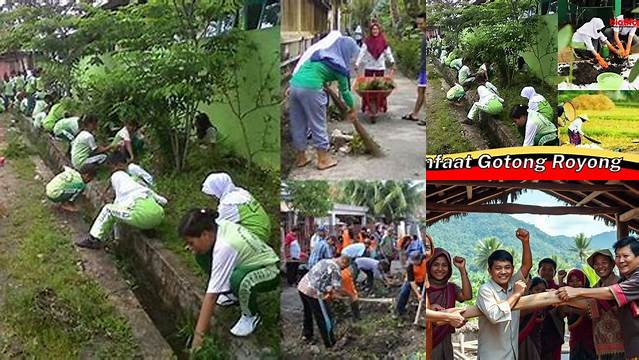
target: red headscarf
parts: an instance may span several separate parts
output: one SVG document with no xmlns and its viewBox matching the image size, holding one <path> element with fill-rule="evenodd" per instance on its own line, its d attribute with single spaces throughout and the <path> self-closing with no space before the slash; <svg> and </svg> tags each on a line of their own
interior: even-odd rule
<svg viewBox="0 0 639 360">
<path fill-rule="evenodd" d="M 385 37 L 382 32 L 380 25 L 377 23 L 373 23 L 370 27 L 369 32 L 369 36 L 365 39 L 365 43 L 368 51 L 375 60 L 379 58 L 388 46 Z M 379 29 L 379 33 L 376 37 L 372 35 L 372 31 L 373 27 L 377 27 Z"/>
</svg>

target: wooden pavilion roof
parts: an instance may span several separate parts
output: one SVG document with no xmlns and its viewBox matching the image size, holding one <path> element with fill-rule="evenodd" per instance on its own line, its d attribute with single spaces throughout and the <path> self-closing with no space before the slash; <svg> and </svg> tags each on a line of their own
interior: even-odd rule
<svg viewBox="0 0 639 360">
<path fill-rule="evenodd" d="M 639 233 L 639 181 L 496 181 L 426 181 L 426 220 L 428 225 L 452 216 L 470 212 L 515 214 L 520 213 L 555 215 L 573 214 L 592 215 L 608 224 L 616 224 L 621 230 L 621 234 L 627 234 L 628 230 Z M 566 206 L 544 206 L 513 204 L 511 201 L 524 191 L 529 189 L 542 191 L 567 204 Z"/>
</svg>

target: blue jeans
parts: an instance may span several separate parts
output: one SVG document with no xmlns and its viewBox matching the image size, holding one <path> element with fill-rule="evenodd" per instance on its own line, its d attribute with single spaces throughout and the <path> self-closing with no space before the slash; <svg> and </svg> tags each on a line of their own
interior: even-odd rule
<svg viewBox="0 0 639 360">
<path fill-rule="evenodd" d="M 396 311 L 399 315 L 403 315 L 406 311 L 406 306 L 410 297 L 412 290 L 410 283 L 411 282 L 405 281 L 400 290 L 397 302 Z M 418 283 L 419 288 L 421 289 L 424 283 Z"/>
<path fill-rule="evenodd" d="M 310 143 L 315 149 L 327 151 L 330 147 L 330 142 L 328 134 L 326 119 L 326 113 L 328 102 L 328 95 L 322 90 L 291 87 L 291 92 L 289 96 L 289 120 L 293 146 L 296 151 L 304 151 L 309 144 L 308 134 L 311 133 Z"/>
</svg>

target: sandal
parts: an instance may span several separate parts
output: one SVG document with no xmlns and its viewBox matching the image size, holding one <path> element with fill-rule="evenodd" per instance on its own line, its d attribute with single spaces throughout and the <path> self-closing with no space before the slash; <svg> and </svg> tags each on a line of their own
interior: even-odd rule
<svg viewBox="0 0 639 360">
<path fill-rule="evenodd" d="M 412 114 L 408 114 L 402 117 L 403 120 L 415 121 L 419 121 L 420 120 L 412 116 Z"/>
</svg>

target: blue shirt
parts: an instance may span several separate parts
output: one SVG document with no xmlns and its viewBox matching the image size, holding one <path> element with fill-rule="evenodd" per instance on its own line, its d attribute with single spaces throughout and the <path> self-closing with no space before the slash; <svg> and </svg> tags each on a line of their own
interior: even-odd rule
<svg viewBox="0 0 639 360">
<path fill-rule="evenodd" d="M 363 255 L 365 251 L 365 244 L 361 243 L 356 243 L 354 244 L 348 245 L 347 247 L 343 248 L 341 254 L 348 257 L 352 259 L 355 258 L 363 256 Z"/>
<path fill-rule="evenodd" d="M 418 240 L 412 240 L 409 245 L 406 251 L 408 257 L 410 258 L 411 254 L 415 252 L 419 252 L 419 254 L 424 254 L 424 249 L 422 241 Z"/>
<path fill-rule="evenodd" d="M 332 258 L 332 253 L 331 249 L 329 245 L 325 239 L 320 238 L 315 245 L 313 249 L 309 258 L 307 266 L 310 269 L 321 260 L 328 259 Z"/>
</svg>

